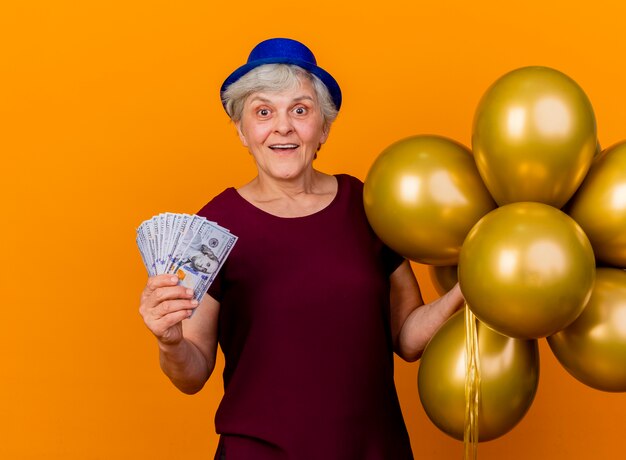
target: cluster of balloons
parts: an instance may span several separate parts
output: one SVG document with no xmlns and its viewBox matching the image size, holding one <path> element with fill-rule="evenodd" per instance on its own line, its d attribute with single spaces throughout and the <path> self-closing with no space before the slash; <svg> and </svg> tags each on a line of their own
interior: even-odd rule
<svg viewBox="0 0 626 460">
<path fill-rule="evenodd" d="M 364 199 L 366 214 L 375 232 L 388 246 L 413 261 L 430 265 L 434 284 L 442 294 L 458 281 L 471 311 L 476 317 L 481 378 L 478 429 L 480 442 L 496 438 L 511 430 L 523 417 L 533 402 L 538 384 L 539 368 L 538 339 L 544 338 L 563 367 L 579 381 L 597 390 L 626 392 L 626 164 L 626 140 L 603 151 L 598 143 L 595 115 L 589 99 L 576 82 L 562 72 L 546 67 L 534 66 L 517 69 L 499 78 L 484 94 L 475 112 L 471 150 L 453 140 L 441 136 L 419 135 L 392 144 L 376 159 L 365 180 Z M 439 429 L 460 440 L 464 437 L 466 351 L 462 312 L 456 313 L 440 328 L 424 351 L 418 374 L 418 390 L 426 413 Z"/>
</svg>

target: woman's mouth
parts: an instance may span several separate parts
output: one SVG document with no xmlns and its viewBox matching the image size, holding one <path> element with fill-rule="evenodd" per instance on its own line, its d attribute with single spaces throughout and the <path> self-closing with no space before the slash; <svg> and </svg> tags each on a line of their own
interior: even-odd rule
<svg viewBox="0 0 626 460">
<path fill-rule="evenodd" d="M 284 153 L 290 152 L 298 148 L 299 146 L 298 144 L 294 144 L 291 143 L 287 144 L 273 144 L 269 146 L 269 148 L 276 152 L 286 152 Z"/>
</svg>

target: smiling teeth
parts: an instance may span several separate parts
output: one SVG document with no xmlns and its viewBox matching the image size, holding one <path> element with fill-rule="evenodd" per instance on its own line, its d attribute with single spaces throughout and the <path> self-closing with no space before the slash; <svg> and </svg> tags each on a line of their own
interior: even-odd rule
<svg viewBox="0 0 626 460">
<path fill-rule="evenodd" d="M 274 149 L 291 149 L 296 148 L 299 146 L 296 144 L 287 144 L 283 145 L 272 145 L 271 148 Z"/>
</svg>

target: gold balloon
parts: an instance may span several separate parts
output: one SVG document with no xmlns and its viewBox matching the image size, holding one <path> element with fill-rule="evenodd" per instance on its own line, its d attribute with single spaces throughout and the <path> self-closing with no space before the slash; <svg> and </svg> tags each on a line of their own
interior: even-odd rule
<svg viewBox="0 0 626 460">
<path fill-rule="evenodd" d="M 473 227 L 463 245 L 459 258 L 458 271 L 460 287 L 473 313 L 482 321 L 497 331 L 510 337 L 530 339 L 548 336 L 564 328 L 579 316 L 591 294 L 595 272 L 595 262 L 592 248 L 585 234 L 572 218 L 558 209 L 541 203 L 521 202 L 503 206 L 487 214 Z"/>
<path fill-rule="evenodd" d="M 626 268 L 626 141 L 617 144 L 605 150 L 594 162 L 585 180 L 568 206 L 568 212 L 584 230 L 592 245 L 597 259 L 608 264 Z"/>
<path fill-rule="evenodd" d="M 603 151 L 600 143 L 598 139 L 596 146 L 596 150 L 594 153 L 594 160 L 599 157 L 602 153 Z M 593 163 L 592 164 L 593 166 Z"/>
<path fill-rule="evenodd" d="M 614 268 L 597 268 L 595 285 L 589 302 L 577 320 L 565 329 L 550 337 L 547 340 L 553 352 L 559 361 L 570 374 L 583 383 L 596 389 L 613 392 L 626 392 L 626 271 Z"/>
<path fill-rule="evenodd" d="M 457 271 L 457 265 L 449 266 L 434 266 L 432 265 L 428 267 L 431 280 L 436 291 L 439 295 L 443 295 L 455 286 L 458 280 Z"/>
<path fill-rule="evenodd" d="M 597 148 L 596 120 L 591 103 L 583 91 L 571 78 L 556 70 L 546 67 L 534 66 L 517 69 L 501 77 L 487 91 L 478 105 L 474 119 L 472 146 L 478 169 L 488 189 L 499 205 L 522 201 L 535 201 L 561 208 L 574 193 L 585 177 Z"/>
<path fill-rule="evenodd" d="M 480 387 L 480 403 L 478 411 L 478 427 L 479 441 L 488 441 L 507 433 L 523 418 L 533 401 L 537 389 L 539 376 L 539 356 L 537 340 L 520 340 L 501 335 L 478 322 L 477 327 L 481 380 Z M 428 417 L 442 431 L 459 440 L 463 440 L 465 408 L 465 377 L 466 363 L 464 311 L 458 311 L 436 332 L 424 351 L 418 371 L 418 389 L 421 402 Z"/>
<path fill-rule="evenodd" d="M 461 246 L 468 231 L 482 216 L 494 208 L 495 204 L 481 180 L 470 151 L 462 145 L 445 137 L 421 135 L 412 137 L 396 142 L 381 153 L 368 172 L 364 187 L 364 203 L 367 216 L 372 227 L 382 241 L 397 252 L 408 258 L 421 263 L 439 265 L 451 265 L 456 263 Z"/>
</svg>

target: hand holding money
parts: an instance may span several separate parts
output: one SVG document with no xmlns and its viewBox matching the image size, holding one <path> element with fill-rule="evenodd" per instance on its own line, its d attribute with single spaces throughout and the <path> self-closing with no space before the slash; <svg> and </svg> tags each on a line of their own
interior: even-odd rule
<svg viewBox="0 0 626 460">
<path fill-rule="evenodd" d="M 163 213 L 145 221 L 138 227 L 136 241 L 149 275 L 171 274 L 177 277 L 181 286 L 192 289 L 194 299 L 199 303 L 213 281 L 236 242 L 237 238 L 226 229 L 217 224 L 197 215 Z"/>
<path fill-rule="evenodd" d="M 181 321 L 190 317 L 198 302 L 193 296 L 193 290 L 179 285 L 178 276 L 161 274 L 150 277 L 141 297 L 141 301 L 139 310 L 146 325 L 162 344 L 169 345 L 174 345 L 180 342 L 183 337 Z"/>
</svg>

